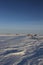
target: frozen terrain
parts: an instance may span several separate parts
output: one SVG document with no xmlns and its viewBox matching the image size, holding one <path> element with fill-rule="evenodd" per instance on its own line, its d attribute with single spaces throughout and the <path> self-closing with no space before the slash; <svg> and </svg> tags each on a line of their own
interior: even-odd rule
<svg viewBox="0 0 43 65">
<path fill-rule="evenodd" d="M 26 35 L 19 35 L 15 36 L 11 35 L 12 36 L 0 36 L 0 65 L 43 65 L 43 36 L 37 35 L 28 35 L 30 36 Z"/>
</svg>

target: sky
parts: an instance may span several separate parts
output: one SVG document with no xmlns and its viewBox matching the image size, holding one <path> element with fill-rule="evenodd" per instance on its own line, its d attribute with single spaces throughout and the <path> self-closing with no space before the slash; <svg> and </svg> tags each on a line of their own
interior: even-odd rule
<svg viewBox="0 0 43 65">
<path fill-rule="evenodd" d="M 38 33 L 43 34 L 43 0 L 0 0 L 0 33 Z"/>
</svg>

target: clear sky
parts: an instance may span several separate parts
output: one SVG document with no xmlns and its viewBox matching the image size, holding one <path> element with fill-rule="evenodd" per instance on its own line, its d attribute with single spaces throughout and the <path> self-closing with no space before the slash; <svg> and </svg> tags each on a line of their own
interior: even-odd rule
<svg viewBox="0 0 43 65">
<path fill-rule="evenodd" d="M 0 0 L 0 33 L 38 33 L 42 34 L 43 32 L 43 0 Z"/>
</svg>

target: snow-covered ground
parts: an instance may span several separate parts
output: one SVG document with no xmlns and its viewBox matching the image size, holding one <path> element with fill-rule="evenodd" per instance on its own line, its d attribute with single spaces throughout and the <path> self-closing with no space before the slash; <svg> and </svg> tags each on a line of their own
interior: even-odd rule
<svg viewBox="0 0 43 65">
<path fill-rule="evenodd" d="M 7 36 L 2 35 L 4 36 L 0 36 L 0 65 L 43 65 L 43 36 L 38 35 L 34 36 L 36 35 L 28 35 L 30 36 L 23 34 L 19 35 L 13 35 L 9 36 L 11 35 Z"/>
</svg>

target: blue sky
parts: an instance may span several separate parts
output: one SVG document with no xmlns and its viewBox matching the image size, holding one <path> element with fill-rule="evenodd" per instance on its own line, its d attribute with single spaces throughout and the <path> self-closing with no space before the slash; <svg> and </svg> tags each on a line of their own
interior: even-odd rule
<svg viewBox="0 0 43 65">
<path fill-rule="evenodd" d="M 0 33 L 38 33 L 42 34 L 43 32 L 43 0 L 0 0 Z"/>
</svg>

